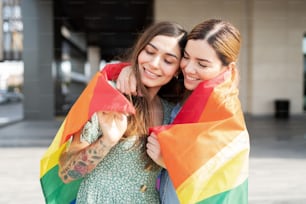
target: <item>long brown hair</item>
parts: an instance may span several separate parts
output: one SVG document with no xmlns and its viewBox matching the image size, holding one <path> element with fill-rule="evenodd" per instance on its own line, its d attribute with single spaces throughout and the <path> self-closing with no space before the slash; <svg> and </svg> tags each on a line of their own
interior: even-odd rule
<svg viewBox="0 0 306 204">
<path fill-rule="evenodd" d="M 142 97 L 136 96 L 129 96 L 130 100 L 132 100 L 133 104 L 136 109 L 136 114 L 129 117 L 129 121 L 127 130 L 124 137 L 134 136 L 136 135 L 140 137 L 135 144 L 135 146 L 142 146 L 143 150 L 143 154 L 146 161 L 148 161 L 148 165 L 151 167 L 154 163 L 147 155 L 145 149 L 146 139 L 148 135 L 149 127 L 152 127 L 153 123 L 152 116 L 151 118 L 152 112 L 150 106 L 149 99 L 146 88 L 142 83 L 140 79 L 138 60 L 138 56 L 142 50 L 146 47 L 155 36 L 161 35 L 165 36 L 178 38 L 179 46 L 181 50 L 181 57 L 186 42 L 187 36 L 187 32 L 179 25 L 175 23 L 169 22 L 160 22 L 150 26 L 141 34 L 134 47 L 129 60 L 131 63 L 132 68 L 137 80 L 137 90 L 140 90 L 143 95 Z M 183 90 L 183 82 L 174 78 L 160 89 L 158 95 L 163 98 L 177 102 L 181 98 Z"/>
</svg>

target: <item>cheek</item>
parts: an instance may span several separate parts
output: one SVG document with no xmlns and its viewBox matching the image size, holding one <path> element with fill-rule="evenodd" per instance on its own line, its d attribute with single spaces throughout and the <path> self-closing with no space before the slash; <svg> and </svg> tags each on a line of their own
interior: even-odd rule
<svg viewBox="0 0 306 204">
<path fill-rule="evenodd" d="M 180 68 L 183 69 L 186 67 L 187 61 L 183 58 L 182 57 L 180 64 Z"/>
<path fill-rule="evenodd" d="M 147 60 L 147 57 L 145 52 L 143 51 L 142 50 L 139 54 L 137 60 L 138 58 L 138 63 L 141 63 Z"/>
<path fill-rule="evenodd" d="M 211 72 L 207 72 L 203 74 L 202 73 L 202 78 L 205 80 L 209 80 L 214 78 L 218 76 L 222 71 L 222 68 L 220 67 L 214 67 L 212 71 Z"/>
<path fill-rule="evenodd" d="M 179 69 L 179 63 L 178 63 L 174 65 L 168 65 L 163 68 L 164 72 L 164 74 L 168 77 L 172 77 L 176 74 Z"/>
</svg>

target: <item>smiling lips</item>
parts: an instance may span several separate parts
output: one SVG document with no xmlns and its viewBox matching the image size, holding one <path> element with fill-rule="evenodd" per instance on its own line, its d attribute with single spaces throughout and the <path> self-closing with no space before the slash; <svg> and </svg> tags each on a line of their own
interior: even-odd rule
<svg viewBox="0 0 306 204">
<path fill-rule="evenodd" d="M 159 77 L 161 76 L 159 75 L 158 75 L 152 72 L 148 69 L 144 67 L 143 68 L 144 72 L 147 77 L 150 78 L 155 79 Z"/>
<path fill-rule="evenodd" d="M 200 79 L 193 77 L 186 75 L 185 74 L 185 79 L 189 81 L 196 81 Z"/>
</svg>

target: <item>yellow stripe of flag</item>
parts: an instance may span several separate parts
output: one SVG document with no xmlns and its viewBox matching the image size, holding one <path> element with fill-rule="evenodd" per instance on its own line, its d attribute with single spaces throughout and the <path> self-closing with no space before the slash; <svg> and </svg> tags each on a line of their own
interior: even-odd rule
<svg viewBox="0 0 306 204">
<path fill-rule="evenodd" d="M 245 147 L 249 146 L 248 132 L 244 131 L 238 137 L 211 159 L 191 176 L 183 183 L 178 187 L 177 192 L 180 199 L 181 203 L 195 203 L 203 200 L 219 193 L 232 189 L 237 186 L 243 183 L 247 179 L 248 175 L 248 159 L 249 149 Z M 210 187 L 203 189 L 203 186 Z M 193 185 L 195 184 L 199 184 L 201 186 Z M 225 177 L 228 179 L 223 179 Z M 224 177 L 223 174 L 226 174 Z"/>
</svg>

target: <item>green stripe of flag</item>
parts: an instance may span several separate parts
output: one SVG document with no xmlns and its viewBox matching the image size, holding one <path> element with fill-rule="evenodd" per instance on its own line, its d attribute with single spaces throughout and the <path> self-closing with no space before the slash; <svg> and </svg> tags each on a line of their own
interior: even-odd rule
<svg viewBox="0 0 306 204">
<path fill-rule="evenodd" d="M 248 180 L 245 181 L 245 182 L 235 188 L 216 195 L 202 201 L 198 202 L 198 204 L 248 204 Z"/>
<path fill-rule="evenodd" d="M 46 200 L 46 204 L 68 204 L 75 199 L 79 188 L 80 182 L 83 180 L 77 180 L 67 184 L 63 183 L 59 176 L 58 175 L 58 165 L 56 165 L 56 166 L 49 170 L 40 180 L 44 195 Z"/>
</svg>

